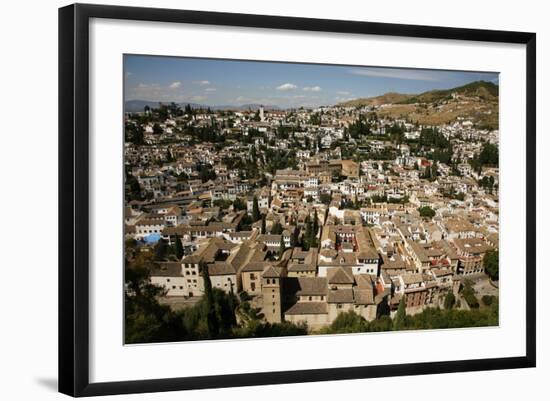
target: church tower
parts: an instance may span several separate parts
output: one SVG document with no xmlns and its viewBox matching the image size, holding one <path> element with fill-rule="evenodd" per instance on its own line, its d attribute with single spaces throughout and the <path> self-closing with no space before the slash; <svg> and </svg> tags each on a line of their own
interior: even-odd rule
<svg viewBox="0 0 550 401">
<path fill-rule="evenodd" d="M 263 312 L 266 319 L 269 323 L 278 323 L 282 322 L 282 280 L 284 273 L 284 268 L 276 266 L 267 266 L 262 273 L 262 284 Z"/>
</svg>

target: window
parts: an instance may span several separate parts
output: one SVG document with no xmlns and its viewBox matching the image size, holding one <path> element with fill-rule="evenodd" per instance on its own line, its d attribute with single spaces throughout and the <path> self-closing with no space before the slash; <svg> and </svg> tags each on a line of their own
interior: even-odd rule
<svg viewBox="0 0 550 401">
<path fill-rule="evenodd" d="M 168 277 L 166 281 L 169 282 L 170 282 L 170 279 Z"/>
<path fill-rule="evenodd" d="M 312 301 L 312 296 L 310 296 L 308 297 L 309 301 Z"/>
<path fill-rule="evenodd" d="M 183 286 L 179 286 L 179 289 L 182 290 L 183 290 Z"/>
<path fill-rule="evenodd" d="M 172 289 L 176 289 L 176 286 L 174 285 L 173 284 Z"/>
</svg>

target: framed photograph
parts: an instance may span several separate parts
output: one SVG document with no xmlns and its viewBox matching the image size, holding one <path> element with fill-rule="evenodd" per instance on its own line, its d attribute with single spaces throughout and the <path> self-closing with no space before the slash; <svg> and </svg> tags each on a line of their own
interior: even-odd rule
<svg viewBox="0 0 550 401">
<path fill-rule="evenodd" d="M 74 396 L 84 396 L 535 367 L 535 33 L 223 13 L 78 4 L 59 9 L 59 391 Z"/>
</svg>

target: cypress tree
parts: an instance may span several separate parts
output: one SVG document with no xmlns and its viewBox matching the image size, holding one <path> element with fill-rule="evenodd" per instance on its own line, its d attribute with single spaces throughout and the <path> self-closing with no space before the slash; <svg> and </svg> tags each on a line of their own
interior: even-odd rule
<svg viewBox="0 0 550 401">
<path fill-rule="evenodd" d="M 256 196 L 254 196 L 253 200 L 252 217 L 254 222 L 258 221 L 260 218 L 261 217 L 258 202 L 258 200 Z"/>
<path fill-rule="evenodd" d="M 210 338 L 216 338 L 219 333 L 219 323 L 215 307 L 211 281 L 210 278 L 207 264 L 203 261 L 199 262 L 199 267 L 204 283 L 204 298 L 206 302 L 206 312 L 208 332 Z"/>
<path fill-rule="evenodd" d="M 404 328 L 405 327 L 406 311 L 406 295 L 404 294 L 401 299 L 399 305 L 398 309 L 394 318 L 393 319 L 393 330 L 400 330 Z"/>
<path fill-rule="evenodd" d="M 311 244 L 311 240 L 312 226 L 311 221 L 309 215 L 308 215 L 305 220 L 305 232 L 303 236 L 303 249 L 307 251 L 310 248 Z"/>
<path fill-rule="evenodd" d="M 266 234 L 266 220 L 265 215 L 262 215 L 261 233 L 262 234 Z"/>
<path fill-rule="evenodd" d="M 452 309 L 456 301 L 455 297 L 452 291 L 449 291 L 446 295 L 444 301 L 444 306 L 446 310 Z"/>
<path fill-rule="evenodd" d="M 314 213 L 314 217 L 312 233 L 312 240 L 314 240 L 319 230 L 318 216 L 317 209 L 315 209 Z"/>
<path fill-rule="evenodd" d="M 281 239 L 279 249 L 279 259 L 281 259 L 284 253 L 285 249 L 284 235 L 281 234 Z"/>
<path fill-rule="evenodd" d="M 176 234 L 175 239 L 175 246 L 176 254 L 177 258 L 181 260 L 181 259 L 184 255 L 184 250 L 180 239 L 178 234 Z"/>
<path fill-rule="evenodd" d="M 154 260 L 160 261 L 165 260 L 166 256 L 168 252 L 168 246 L 165 240 L 164 239 L 160 239 L 155 246 L 155 251 Z"/>
</svg>

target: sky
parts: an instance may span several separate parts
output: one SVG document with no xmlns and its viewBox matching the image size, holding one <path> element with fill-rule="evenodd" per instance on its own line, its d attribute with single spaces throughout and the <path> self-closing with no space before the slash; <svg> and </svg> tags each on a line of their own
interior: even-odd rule
<svg viewBox="0 0 550 401">
<path fill-rule="evenodd" d="M 485 80 L 498 84 L 498 73 L 353 66 L 228 60 L 132 55 L 124 55 L 125 100 L 141 100 L 182 103 L 189 102 L 212 106 L 227 105 L 260 104 L 285 108 L 296 107 L 314 107 L 322 105 L 330 105 L 357 98 L 377 96 L 389 92 L 415 94 L 434 89 L 448 89 L 478 80 Z"/>
</svg>

